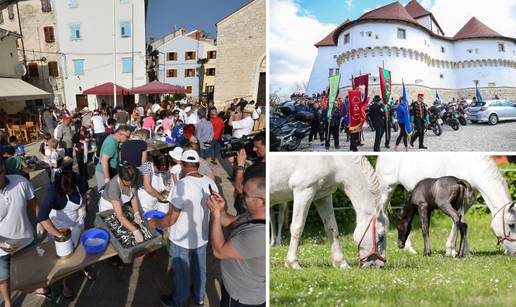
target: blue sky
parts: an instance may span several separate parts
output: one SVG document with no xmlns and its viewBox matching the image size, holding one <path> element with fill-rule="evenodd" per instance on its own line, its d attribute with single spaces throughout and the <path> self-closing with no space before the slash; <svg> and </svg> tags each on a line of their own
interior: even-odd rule
<svg viewBox="0 0 516 307">
<path fill-rule="evenodd" d="M 301 6 L 305 14 L 315 16 L 322 22 L 324 23 L 341 24 L 346 18 L 353 20 L 357 18 L 364 13 L 365 10 L 368 10 L 394 2 L 393 0 L 336 0 L 297 0 L 296 2 Z M 403 0 L 399 2 L 404 5 L 410 1 L 408 0 Z M 425 4 L 429 4 L 434 1 L 427 0 Z"/>
<path fill-rule="evenodd" d="M 185 1 L 177 0 L 150 0 L 148 7 L 146 31 L 147 42 L 152 35 L 155 39 L 159 39 L 173 32 L 175 26 L 178 28 L 183 27 L 190 31 L 196 29 L 203 30 L 208 33 L 211 38 L 216 38 L 216 23 L 251 1 L 247 0 L 219 0 L 215 1 L 207 0 L 189 0 Z"/>
</svg>

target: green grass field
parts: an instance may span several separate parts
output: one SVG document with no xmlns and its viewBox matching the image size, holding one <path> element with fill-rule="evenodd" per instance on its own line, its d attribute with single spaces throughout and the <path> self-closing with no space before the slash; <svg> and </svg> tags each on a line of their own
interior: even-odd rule
<svg viewBox="0 0 516 307">
<path fill-rule="evenodd" d="M 422 257 L 423 242 L 419 222 L 419 216 L 415 216 L 412 237 L 414 248 L 418 251 L 418 255 L 411 255 L 396 246 L 397 232 L 392 222 L 388 233 L 387 252 L 387 264 L 385 269 L 361 269 L 357 268 L 356 249 L 349 231 L 341 234 L 341 244 L 347 260 L 353 268 L 348 270 L 334 269 L 331 264 L 329 246 L 322 229 L 312 230 L 308 225 L 299 249 L 298 255 L 302 270 L 292 270 L 284 267 L 284 261 L 288 247 L 288 230 L 285 235 L 283 245 L 270 248 L 270 306 L 512 306 L 516 306 L 516 257 L 503 256 L 502 246 L 496 246 L 496 239 L 492 234 L 489 226 L 491 219 L 484 209 L 468 211 L 468 238 L 472 252 L 471 256 L 461 259 L 456 259 L 444 256 L 445 244 L 450 230 L 451 220 L 437 211 L 433 213 L 430 229 L 430 242 L 433 254 L 429 257 Z M 352 229 L 351 225 L 339 225 L 340 228 Z"/>
</svg>

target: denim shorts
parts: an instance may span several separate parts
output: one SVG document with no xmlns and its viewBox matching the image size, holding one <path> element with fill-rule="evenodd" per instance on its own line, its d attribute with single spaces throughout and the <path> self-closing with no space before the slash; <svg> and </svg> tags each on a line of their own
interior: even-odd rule
<svg viewBox="0 0 516 307">
<path fill-rule="evenodd" d="M 8 280 L 10 276 L 10 268 L 11 256 L 9 253 L 8 255 L 0 256 L 0 281 Z"/>
</svg>

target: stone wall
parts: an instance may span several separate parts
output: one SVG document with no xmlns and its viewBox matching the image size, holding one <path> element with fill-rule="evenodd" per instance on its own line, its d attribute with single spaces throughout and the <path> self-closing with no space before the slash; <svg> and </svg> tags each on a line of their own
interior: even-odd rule
<svg viewBox="0 0 516 307">
<path fill-rule="evenodd" d="M 266 53 L 266 11 L 265 0 L 254 0 L 236 12 L 222 20 L 217 25 L 217 57 L 214 100 L 216 106 L 220 106 L 228 101 L 238 97 L 243 97 L 247 99 L 256 99 L 260 68 Z"/>
<path fill-rule="evenodd" d="M 476 95 L 476 91 L 475 87 L 469 88 L 453 89 L 433 88 L 422 86 L 405 84 L 408 101 L 416 100 L 418 93 L 423 93 L 425 96 L 424 102 L 428 104 L 432 103 L 435 99 L 435 92 L 437 90 L 443 102 L 447 102 L 454 98 L 459 98 L 463 97 L 467 99 L 472 99 L 472 97 Z M 494 99 L 495 94 L 502 99 L 507 99 L 516 100 L 516 87 L 478 87 L 484 100 Z M 369 85 L 368 93 L 369 97 L 373 97 L 378 94 L 381 97 L 380 85 Z M 402 85 L 392 85 L 391 96 L 396 99 L 402 96 Z M 339 97 L 345 97 L 350 87 L 344 87 L 340 89 Z"/>
</svg>

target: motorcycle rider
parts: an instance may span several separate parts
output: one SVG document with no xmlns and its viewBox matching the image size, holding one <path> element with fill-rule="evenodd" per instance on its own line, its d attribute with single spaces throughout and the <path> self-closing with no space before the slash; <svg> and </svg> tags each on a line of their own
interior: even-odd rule
<svg viewBox="0 0 516 307">
<path fill-rule="evenodd" d="M 322 118 L 322 112 L 319 101 L 315 100 L 313 104 L 309 109 L 312 114 L 313 114 L 313 118 L 311 124 L 311 128 L 309 136 L 309 142 L 310 146 L 312 143 L 312 139 L 317 139 L 317 135 L 319 135 L 319 138 L 322 146 L 324 143 L 324 132 L 322 128 L 323 127 Z"/>
<path fill-rule="evenodd" d="M 428 149 L 424 145 L 425 121 L 428 120 L 428 114 L 427 110 L 426 105 L 423 101 L 424 97 L 424 93 L 419 93 L 417 96 L 417 101 L 413 102 L 411 106 L 411 116 L 413 119 L 414 126 L 416 130 L 413 137 L 410 142 L 410 144 L 413 148 L 415 140 L 419 137 L 419 149 Z"/>
</svg>

